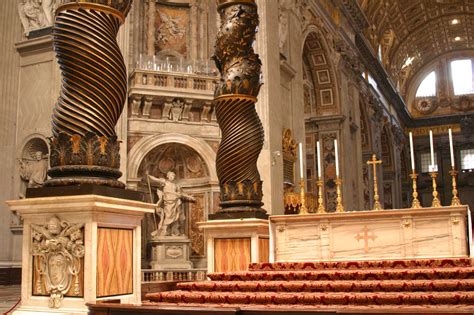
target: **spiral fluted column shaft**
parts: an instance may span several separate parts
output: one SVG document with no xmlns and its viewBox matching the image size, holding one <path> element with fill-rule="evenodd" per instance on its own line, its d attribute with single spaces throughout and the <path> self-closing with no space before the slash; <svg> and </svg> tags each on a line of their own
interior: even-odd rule
<svg viewBox="0 0 474 315">
<path fill-rule="evenodd" d="M 50 163 L 52 168 L 47 172 L 51 178 L 44 185 L 49 186 L 60 186 L 82 184 L 104 185 L 123 188 L 124 184 L 117 180 L 121 175 L 119 168 L 120 164 L 119 145 L 115 132 L 115 126 L 122 112 L 127 92 L 127 75 L 123 57 L 116 40 L 119 29 L 131 7 L 132 0 L 67 0 L 57 9 L 52 33 L 53 37 L 53 46 L 61 70 L 62 82 L 60 94 L 52 114 L 52 130 Z"/>
<path fill-rule="evenodd" d="M 239 217 L 251 216 L 258 217 L 265 216 L 265 210 L 261 209 L 262 204 L 262 183 L 257 167 L 257 160 L 263 146 L 264 136 L 262 125 L 255 108 L 256 97 L 260 89 L 261 65 L 260 59 L 253 49 L 258 21 L 257 6 L 253 0 L 220 0 L 217 7 L 221 17 L 221 25 L 217 35 L 215 53 L 213 57 L 221 74 L 221 78 L 216 87 L 214 104 L 216 109 L 216 115 L 219 126 L 222 132 L 222 139 L 216 156 L 216 165 L 221 191 L 221 207 L 216 218 L 221 214 L 238 213 Z"/>
<path fill-rule="evenodd" d="M 60 96 L 55 107 L 52 120 L 53 128 L 53 135 L 56 136 L 61 132 L 72 135 L 76 134 L 85 135 L 88 131 L 100 136 L 115 136 L 114 128 L 122 111 L 126 95 L 127 81 L 126 70 L 122 55 L 116 41 L 116 37 L 121 23 L 120 12 L 103 11 L 104 7 L 91 4 L 87 6 L 68 5 L 62 6 L 56 16 L 53 32 L 53 43 L 63 77 Z"/>
</svg>

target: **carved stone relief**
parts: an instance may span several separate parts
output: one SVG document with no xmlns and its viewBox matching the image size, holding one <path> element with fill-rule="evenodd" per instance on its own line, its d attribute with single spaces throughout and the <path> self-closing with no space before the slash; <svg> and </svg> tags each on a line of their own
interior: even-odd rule
<svg viewBox="0 0 474 315">
<path fill-rule="evenodd" d="M 155 50 L 158 52 L 176 52 L 182 56 L 186 56 L 188 52 L 187 41 L 187 30 L 190 20 L 190 8 L 187 6 L 166 5 L 158 3 L 156 5 L 156 15 L 155 13 L 156 20 L 155 24 L 156 32 Z"/>
<path fill-rule="evenodd" d="M 337 136 L 336 133 L 331 133 L 329 134 L 324 134 L 322 137 L 323 163 L 325 184 L 326 202 L 326 209 L 329 211 L 335 211 L 336 207 L 336 186 L 334 181 L 336 177 L 335 161 L 334 140 Z"/>
<path fill-rule="evenodd" d="M 52 26 L 54 21 L 54 13 L 56 9 L 62 1 L 60 0 L 20 0 L 18 6 L 18 12 L 23 28 L 25 36 L 28 36 L 30 32 L 39 29 L 47 27 Z"/>
<path fill-rule="evenodd" d="M 60 220 L 57 216 L 53 216 L 43 225 L 31 224 L 32 237 L 31 246 L 31 253 L 34 258 L 34 271 L 33 295 L 41 295 L 46 294 L 50 296 L 49 307 L 54 308 L 60 308 L 62 300 L 65 295 L 70 296 L 82 296 L 82 291 L 83 279 L 79 276 L 83 266 L 83 258 L 85 254 L 83 231 L 84 223 L 70 223 Z"/>
<path fill-rule="evenodd" d="M 205 221 L 205 215 L 204 211 L 205 201 L 205 194 L 194 194 L 195 202 L 191 205 L 189 225 L 189 237 L 191 241 L 191 248 L 192 250 L 191 255 L 195 255 L 201 257 L 205 257 L 204 238 L 203 232 L 198 229 L 197 223 L 200 222 Z"/>
</svg>

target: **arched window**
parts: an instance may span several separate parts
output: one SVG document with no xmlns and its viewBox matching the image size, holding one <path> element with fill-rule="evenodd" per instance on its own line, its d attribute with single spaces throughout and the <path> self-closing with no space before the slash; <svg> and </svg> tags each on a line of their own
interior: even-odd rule
<svg viewBox="0 0 474 315">
<path fill-rule="evenodd" d="M 474 93 L 472 63 L 471 59 L 463 59 L 451 61 L 451 74 L 453 85 L 454 94 L 457 95 L 471 94 Z"/>
<path fill-rule="evenodd" d="M 416 93 L 416 97 L 429 97 L 436 96 L 436 75 L 435 71 L 433 71 L 427 75 L 423 80 L 419 86 Z"/>
</svg>

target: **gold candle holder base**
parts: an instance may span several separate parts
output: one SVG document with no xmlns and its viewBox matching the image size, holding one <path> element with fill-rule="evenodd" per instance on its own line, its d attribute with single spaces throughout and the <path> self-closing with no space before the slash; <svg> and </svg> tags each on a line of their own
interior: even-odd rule
<svg viewBox="0 0 474 315">
<path fill-rule="evenodd" d="M 306 204 L 305 184 L 305 183 L 304 179 L 302 179 L 300 183 L 300 202 L 301 204 L 299 212 L 300 215 L 305 215 L 309 213 Z"/>
<path fill-rule="evenodd" d="M 322 188 L 323 186 L 323 181 L 320 176 L 319 178 L 316 183 L 317 183 L 318 189 L 318 205 L 317 212 L 318 214 L 322 214 L 326 213 L 326 210 L 324 205 L 323 192 Z"/>
<path fill-rule="evenodd" d="M 417 181 L 418 173 L 417 175 L 414 171 L 411 175 L 410 173 L 410 177 L 412 180 L 412 185 L 413 191 L 412 196 L 413 198 L 411 206 L 413 208 L 422 208 L 421 204 L 418 198 L 417 185 Z"/>
<path fill-rule="evenodd" d="M 438 197 L 437 186 L 436 177 L 437 179 L 438 172 L 429 172 L 431 179 L 432 177 L 433 194 L 432 192 L 433 198 L 431 207 L 441 207 L 441 203 Z"/>
<path fill-rule="evenodd" d="M 452 194 L 453 196 L 451 202 L 451 206 L 458 206 L 462 205 L 460 200 L 458 196 L 458 194 L 456 178 L 458 174 L 458 170 L 457 172 L 453 167 L 449 172 L 449 173 L 452 177 Z"/>
<path fill-rule="evenodd" d="M 336 187 L 337 198 L 336 201 L 337 201 L 336 210 L 337 213 L 341 213 L 345 211 L 344 207 L 342 203 L 342 198 L 341 187 L 342 181 L 339 176 L 335 179 Z"/>
</svg>

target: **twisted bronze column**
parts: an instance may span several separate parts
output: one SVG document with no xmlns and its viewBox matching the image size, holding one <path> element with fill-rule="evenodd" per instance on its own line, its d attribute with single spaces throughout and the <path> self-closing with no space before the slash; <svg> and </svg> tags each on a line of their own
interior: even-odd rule
<svg viewBox="0 0 474 315">
<path fill-rule="evenodd" d="M 116 180 L 121 176 L 120 167 L 119 145 L 114 129 L 123 109 L 127 91 L 127 76 L 124 61 L 116 40 L 117 33 L 131 7 L 132 0 L 67 0 L 57 9 L 53 31 L 53 45 L 61 71 L 62 81 L 60 95 L 53 112 L 52 121 L 51 155 L 50 159 L 51 167 L 48 173 L 52 178 L 45 183 L 47 187 L 78 184 L 96 184 L 123 188 L 124 184 Z"/>
<path fill-rule="evenodd" d="M 221 19 L 221 25 L 217 35 L 214 59 L 217 67 L 222 75 L 216 88 L 214 102 L 218 124 L 222 132 L 222 139 L 217 153 L 216 162 L 217 174 L 219 179 L 221 194 L 221 209 L 215 214 L 209 216 L 210 219 L 249 217 L 267 218 L 266 212 L 262 208 L 262 183 L 257 167 L 257 160 L 263 145 L 264 137 L 262 124 L 256 112 L 255 105 L 261 84 L 261 61 L 253 49 L 258 21 L 257 7 L 254 0 L 218 0 L 218 9 Z"/>
</svg>

